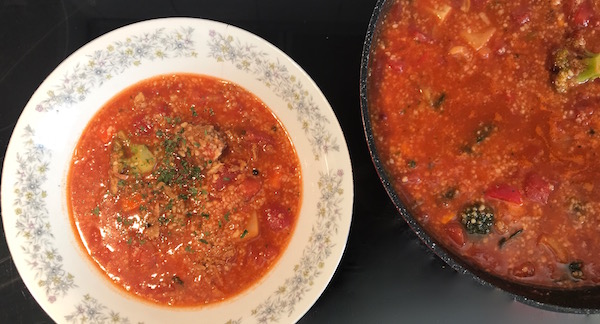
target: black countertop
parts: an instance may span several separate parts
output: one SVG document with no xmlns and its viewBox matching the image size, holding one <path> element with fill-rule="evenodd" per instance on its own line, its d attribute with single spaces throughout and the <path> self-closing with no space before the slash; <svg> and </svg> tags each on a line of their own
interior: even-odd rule
<svg viewBox="0 0 600 324">
<path fill-rule="evenodd" d="M 306 0 L 302 1 L 246 0 L 195 1 L 173 0 L 120 1 L 108 0 L 0 0 L 0 148 L 4 154 L 16 121 L 31 95 L 50 72 L 71 53 L 98 36 L 128 24 L 153 18 L 179 16 L 204 18 L 228 23 L 254 33 L 275 45 L 297 62 L 315 81 L 331 104 L 345 133 L 353 165 L 355 193 L 354 212 L 348 244 L 339 268 L 322 296 L 299 322 L 306 323 L 365 323 L 388 322 L 431 323 L 529 323 L 600 322 L 600 315 L 577 315 L 549 312 L 513 301 L 510 296 L 498 290 L 480 285 L 468 276 L 459 274 L 445 264 L 419 241 L 396 211 L 379 180 L 371 161 L 364 137 L 359 106 L 359 76 L 361 51 L 368 23 L 376 0 Z M 16 270 L 4 239 L 0 239 L 0 323 L 48 323 L 53 322 L 31 296 Z"/>
</svg>

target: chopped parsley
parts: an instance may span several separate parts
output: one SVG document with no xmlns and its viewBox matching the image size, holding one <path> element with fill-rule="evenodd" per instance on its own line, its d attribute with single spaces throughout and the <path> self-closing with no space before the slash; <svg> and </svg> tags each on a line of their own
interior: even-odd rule
<svg viewBox="0 0 600 324">
<path fill-rule="evenodd" d="M 444 102 L 446 98 L 446 93 L 444 92 L 442 92 L 431 104 L 433 108 L 437 110 L 438 109 L 441 107 Z"/>
<path fill-rule="evenodd" d="M 133 224 L 134 220 L 126 218 L 124 218 L 121 216 L 117 216 L 116 221 L 121 224 L 125 226 L 128 226 Z"/>
<path fill-rule="evenodd" d="M 165 207 L 166 210 L 172 210 L 173 206 L 173 201 L 175 200 L 171 199 L 170 199 L 168 203 Z"/>
<path fill-rule="evenodd" d="M 184 284 L 183 280 L 179 277 L 175 275 L 172 278 L 173 283 L 180 284 L 178 285 L 182 285 Z"/>
<path fill-rule="evenodd" d="M 157 180 L 158 182 L 162 182 L 168 185 L 171 184 L 171 183 L 175 176 L 176 171 L 175 168 L 162 168 L 158 170 L 158 175 Z"/>
<path fill-rule="evenodd" d="M 91 211 L 95 216 L 99 216 L 100 212 L 99 206 L 97 206 Z"/>
<path fill-rule="evenodd" d="M 158 220 L 161 225 L 165 225 L 170 221 L 166 216 L 162 215 L 159 218 L 158 216 Z"/>
<path fill-rule="evenodd" d="M 163 141 L 163 147 L 165 148 L 165 152 L 167 153 L 171 153 L 175 152 L 175 149 L 177 145 L 177 140 L 173 140 L 173 139 L 168 138 Z"/>
<path fill-rule="evenodd" d="M 244 238 L 248 233 L 248 231 L 246 228 L 241 235 L 240 238 Z"/>
</svg>

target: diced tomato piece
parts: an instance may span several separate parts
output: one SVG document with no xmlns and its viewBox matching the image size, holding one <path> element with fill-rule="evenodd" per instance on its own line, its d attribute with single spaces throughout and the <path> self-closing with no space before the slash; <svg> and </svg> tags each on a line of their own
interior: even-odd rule
<svg viewBox="0 0 600 324">
<path fill-rule="evenodd" d="M 486 197 L 500 200 L 520 205 L 522 204 L 522 198 L 521 194 L 518 189 L 511 186 L 507 184 L 499 184 L 493 186 L 484 192 Z"/>
<path fill-rule="evenodd" d="M 465 237 L 464 230 L 461 225 L 462 224 L 454 223 L 448 223 L 445 227 L 445 232 L 453 243 L 460 247 L 464 246 L 465 242 Z"/>
<path fill-rule="evenodd" d="M 135 210 L 138 210 L 142 203 L 143 203 L 143 199 L 141 195 L 137 192 L 136 192 L 131 195 L 124 197 L 122 197 L 120 201 L 121 203 L 121 207 L 123 211 L 127 212 Z"/>
<path fill-rule="evenodd" d="M 115 127 L 111 125 L 106 128 L 101 128 L 98 135 L 102 143 L 108 143 L 112 138 L 115 133 Z"/>
<path fill-rule="evenodd" d="M 578 27 L 587 27 L 594 18 L 595 13 L 592 4 L 590 0 L 584 0 L 574 9 L 573 18 L 573 23 Z"/>
<path fill-rule="evenodd" d="M 551 185 L 538 174 L 536 173 L 530 173 L 525 179 L 523 187 L 524 189 L 525 197 L 530 200 L 543 204 L 547 204 L 550 193 L 553 189 L 553 186 Z"/>
<path fill-rule="evenodd" d="M 290 226 L 292 222 L 292 216 L 290 212 L 286 209 L 280 205 L 276 204 L 270 204 L 264 208 L 264 214 L 268 224 L 271 229 L 276 230 L 281 230 Z"/>
<path fill-rule="evenodd" d="M 219 191 L 223 190 L 226 186 L 234 181 L 237 176 L 237 172 L 232 172 L 229 170 L 225 168 L 225 170 L 221 172 L 213 185 L 215 190 Z"/>
<path fill-rule="evenodd" d="M 239 184 L 239 190 L 240 194 L 245 201 L 249 200 L 256 195 L 261 188 L 262 184 L 260 180 L 251 178 L 248 178 L 244 180 Z"/>
</svg>

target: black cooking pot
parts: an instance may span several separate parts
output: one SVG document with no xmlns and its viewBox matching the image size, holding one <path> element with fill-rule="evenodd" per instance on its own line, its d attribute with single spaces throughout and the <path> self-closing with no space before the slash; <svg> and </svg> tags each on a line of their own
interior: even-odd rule
<svg viewBox="0 0 600 324">
<path fill-rule="evenodd" d="M 371 51 L 371 47 L 378 36 L 378 31 L 391 5 L 395 0 L 378 0 L 369 24 L 363 49 L 360 76 L 360 91 L 362 119 L 366 137 L 371 156 L 379 176 L 387 192 L 400 214 L 406 221 L 418 237 L 443 260 L 458 272 L 471 276 L 477 281 L 485 285 L 496 287 L 510 294 L 518 301 L 541 308 L 554 311 L 585 314 L 600 313 L 600 287 L 581 288 L 568 290 L 562 289 L 552 289 L 544 287 L 538 287 L 512 282 L 492 275 L 463 261 L 460 257 L 441 245 L 427 233 L 411 214 L 398 194 L 393 187 L 380 159 L 374 141 L 371 122 L 369 114 L 369 96 L 368 89 Z"/>
</svg>

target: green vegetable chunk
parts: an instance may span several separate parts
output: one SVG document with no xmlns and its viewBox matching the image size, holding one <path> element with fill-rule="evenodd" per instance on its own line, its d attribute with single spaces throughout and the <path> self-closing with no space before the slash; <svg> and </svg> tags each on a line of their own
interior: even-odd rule
<svg viewBox="0 0 600 324">
<path fill-rule="evenodd" d="M 132 155 L 127 162 L 133 172 L 144 174 L 150 173 L 153 169 L 156 163 L 156 159 L 152 153 L 146 145 L 138 144 L 131 144 L 130 148 Z"/>
<path fill-rule="evenodd" d="M 471 205 L 470 205 L 463 209 L 460 215 L 461 222 L 469 234 L 489 234 L 491 230 L 494 223 L 494 213 L 492 209 L 484 204 L 485 203 L 477 202 Z"/>
<path fill-rule="evenodd" d="M 596 54 L 585 51 L 580 52 L 564 48 L 560 48 L 554 52 L 554 69 L 555 75 L 553 80 L 553 84 L 557 92 L 564 93 L 574 87 L 594 80 L 600 77 L 600 53 Z"/>
</svg>

